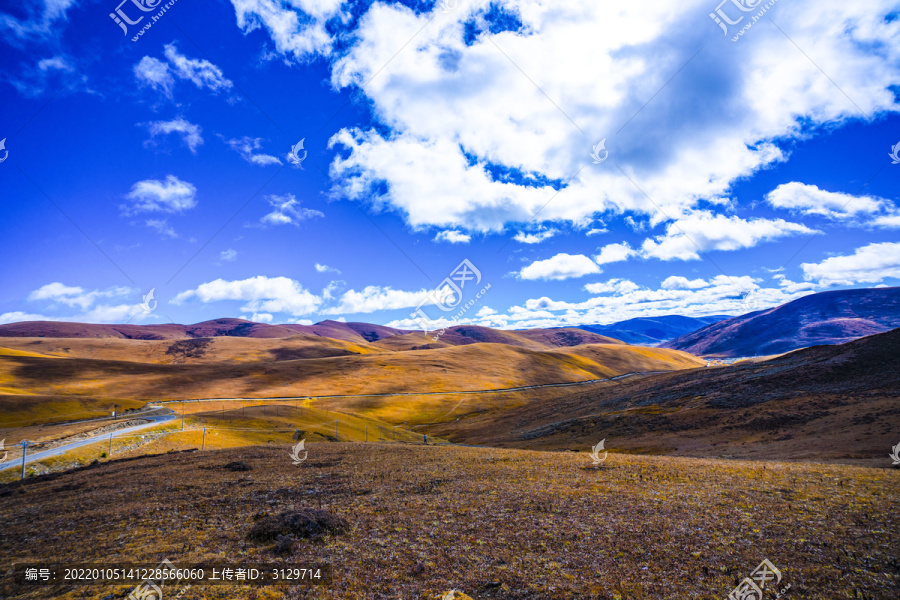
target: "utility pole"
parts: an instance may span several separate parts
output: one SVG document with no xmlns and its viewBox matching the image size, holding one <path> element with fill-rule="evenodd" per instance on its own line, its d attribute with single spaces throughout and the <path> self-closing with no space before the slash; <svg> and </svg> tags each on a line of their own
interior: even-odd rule
<svg viewBox="0 0 900 600">
<path fill-rule="evenodd" d="M 203 431 L 203 435 L 201 451 L 205 449 L 205 441 L 206 429 L 204 426 Z"/>
<path fill-rule="evenodd" d="M 117 404 L 114 404 L 114 413 L 113 415 L 114 419 L 117 418 Z"/>
<path fill-rule="evenodd" d="M 27 448 L 30 443 L 27 439 L 22 441 L 23 451 L 22 468 L 21 477 L 24 481 L 25 476 L 26 464 L 26 460 Z"/>
<path fill-rule="evenodd" d="M 108 457 L 111 457 L 112 451 L 112 441 L 113 435 L 114 434 L 110 433 L 109 442 L 109 446 Z"/>
</svg>

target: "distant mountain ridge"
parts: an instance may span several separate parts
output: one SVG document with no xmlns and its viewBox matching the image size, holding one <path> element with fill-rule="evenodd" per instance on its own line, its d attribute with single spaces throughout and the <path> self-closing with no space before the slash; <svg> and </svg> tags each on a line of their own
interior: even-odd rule
<svg viewBox="0 0 900 600">
<path fill-rule="evenodd" d="M 639 317 L 606 325 L 579 325 L 580 329 L 617 339 L 630 344 L 655 345 L 690 333 L 714 323 L 731 318 L 729 315 L 718 315 L 703 317 L 691 317 L 679 315 L 666 315 L 652 318 Z"/>
<path fill-rule="evenodd" d="M 772 355 L 810 346 L 840 344 L 866 336 L 885 332 L 900 327 L 900 287 L 827 291 L 806 296 L 774 308 L 757 311 L 711 324 L 699 330 L 664 343 L 661 347 L 682 350 L 697 355 L 728 357 Z"/>
<path fill-rule="evenodd" d="M 228 337 L 253 338 L 287 338 L 300 335 L 308 335 L 361 344 L 372 344 L 392 350 L 427 349 L 482 343 L 500 343 L 534 350 L 592 344 L 623 344 L 619 340 L 577 328 L 539 329 L 508 331 L 472 325 L 449 326 L 435 341 L 436 331 L 427 335 L 420 331 L 403 330 L 375 324 L 327 320 L 313 325 L 289 324 L 272 325 L 231 318 L 222 318 L 189 325 L 171 324 L 149 325 L 85 324 L 81 323 L 46 321 L 24 322 L 0 325 L 0 338 L 113 338 L 152 341 L 157 340 Z"/>
<path fill-rule="evenodd" d="M 313 325 L 287 324 L 273 325 L 232 318 L 221 318 L 190 325 L 183 325 L 171 323 L 142 325 L 134 324 L 91 324 L 56 321 L 38 321 L 22 322 L 0 325 L 0 337 L 94 338 L 115 338 L 145 340 L 155 340 L 214 337 L 284 338 L 301 334 L 314 335 L 355 342 L 374 342 L 386 337 L 407 333 L 407 331 L 380 325 L 364 323 L 350 323 L 328 320 Z"/>
</svg>

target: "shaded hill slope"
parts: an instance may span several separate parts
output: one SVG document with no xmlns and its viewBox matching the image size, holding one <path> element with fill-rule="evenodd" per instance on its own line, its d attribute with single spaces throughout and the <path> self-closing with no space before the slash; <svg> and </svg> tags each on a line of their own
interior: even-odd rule
<svg viewBox="0 0 900 600">
<path fill-rule="evenodd" d="M 510 345 L 477 343 L 438 349 L 375 353 L 276 361 L 186 361 L 182 364 L 164 364 L 118 360 L 0 355 L 0 392 L 11 394 L 86 394 L 147 399 L 248 396 L 253 397 L 400 392 L 426 392 L 492 389 L 549 383 L 582 381 L 641 370 L 669 370 L 704 364 L 700 359 L 678 351 L 653 349 L 655 354 L 648 354 L 646 348 L 618 344 L 600 347 L 578 345 L 569 352 L 562 349 L 536 351 Z"/>
<path fill-rule="evenodd" d="M 420 331 L 384 338 L 374 344 L 379 347 L 394 350 L 414 350 L 442 348 L 480 343 L 496 343 L 534 350 L 542 350 L 569 347 L 585 344 L 622 344 L 619 340 L 575 328 L 553 329 L 537 329 L 514 331 L 493 329 L 479 326 L 465 325 L 448 327 L 435 341 L 438 332 L 433 331 L 426 334 Z"/>
<path fill-rule="evenodd" d="M 716 323 L 663 344 L 664 347 L 682 350 L 695 354 L 729 357 L 770 355 L 819 344 L 837 344 L 900 327 L 900 287 L 892 287 L 821 292 L 804 297 L 774 308 L 758 311 Z"/>
<path fill-rule="evenodd" d="M 466 422 L 435 427 L 435 433 L 471 443 L 495 443 L 517 447 L 550 449 L 569 448 L 587 449 L 606 437 L 607 447 L 625 451 L 691 455 L 842 460 L 874 460 L 877 465 L 890 449 L 900 425 L 900 369 L 896 368 L 900 350 L 900 329 L 835 346 L 819 346 L 796 351 L 765 362 L 735 364 L 729 367 L 694 369 L 602 384 L 544 403 L 532 403 L 509 411 L 473 418 Z"/>
</svg>

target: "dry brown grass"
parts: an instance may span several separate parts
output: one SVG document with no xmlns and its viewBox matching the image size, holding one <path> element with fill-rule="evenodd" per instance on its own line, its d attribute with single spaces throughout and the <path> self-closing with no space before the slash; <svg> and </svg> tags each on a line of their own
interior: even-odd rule
<svg viewBox="0 0 900 600">
<path fill-rule="evenodd" d="M 144 401 L 127 398 L 69 395 L 0 394 L 0 429 L 16 428 L 31 425 L 110 417 L 115 407 L 121 413 L 127 410 L 134 410 L 145 406 Z"/>
<path fill-rule="evenodd" d="M 269 360 L 217 360 L 214 356 L 185 359 L 185 364 L 158 364 L 141 354 L 151 342 L 127 340 L 105 340 L 116 344 L 121 354 L 119 360 L 41 357 L 12 355 L 0 357 L 0 384 L 11 394 L 93 396 L 156 400 L 211 397 L 257 397 L 470 390 L 503 388 L 537 384 L 579 381 L 605 377 L 631 371 L 676 369 L 703 364 L 700 360 L 679 352 L 621 345 L 577 346 L 563 350 L 532 350 L 501 344 L 476 344 L 428 350 L 388 352 L 271 361 L 271 340 L 246 339 L 221 341 L 217 338 L 215 345 L 262 345 Z M 136 355 L 127 360 L 122 359 L 130 344 L 136 344 Z M 291 357 L 291 350 L 281 350 L 282 358 Z M 284 345 L 287 340 L 273 340 Z M 86 343 L 92 340 L 71 340 Z"/>
<path fill-rule="evenodd" d="M 601 468 L 593 468 L 586 453 L 544 452 L 419 445 L 338 443 L 309 445 L 309 459 L 300 467 L 291 466 L 285 447 L 256 447 L 151 457 L 64 474 L 54 479 L 0 487 L 0 544 L 8 557 L 20 560 L 128 562 L 156 563 L 165 557 L 180 565 L 204 561 L 287 562 L 317 558 L 332 563 L 336 580 L 328 588 L 286 588 L 192 587 L 183 600 L 223 598 L 438 599 L 449 589 L 460 589 L 477 600 L 609 599 L 626 600 L 684 598 L 721 600 L 766 557 L 776 565 L 792 588 L 785 598 L 894 600 L 900 592 L 896 539 L 900 539 L 900 522 L 895 516 L 900 490 L 900 472 L 852 467 L 708 460 L 611 454 Z M 294 558 L 273 555 L 271 543 L 247 539 L 257 513 L 272 515 L 304 509 L 321 509 L 350 522 L 347 533 L 297 542 Z M 127 587 L 76 587 L 53 596 L 66 599 L 127 595 Z M 238 473 L 222 467 L 238 459 L 252 468 Z M 9 598 L 48 597 L 12 593 Z"/>
</svg>

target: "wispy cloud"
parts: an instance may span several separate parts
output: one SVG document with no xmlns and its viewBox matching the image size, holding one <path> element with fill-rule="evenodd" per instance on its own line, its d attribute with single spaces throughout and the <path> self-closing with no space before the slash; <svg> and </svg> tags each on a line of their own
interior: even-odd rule
<svg viewBox="0 0 900 600">
<path fill-rule="evenodd" d="M 194 208 L 197 204 L 196 196 L 197 190 L 195 186 L 179 179 L 173 175 L 168 175 L 165 180 L 144 180 L 133 184 L 131 191 L 124 197 L 132 203 L 121 207 L 125 214 L 131 214 L 139 212 L 156 212 L 179 213 Z"/>
<path fill-rule="evenodd" d="M 316 217 L 324 217 L 325 215 L 320 211 L 301 207 L 299 202 L 292 193 L 283 195 L 270 195 L 265 198 L 273 210 L 265 215 L 260 219 L 260 223 L 264 225 L 284 225 L 288 224 L 298 226 L 303 221 Z"/>
<path fill-rule="evenodd" d="M 434 239 L 437 242 L 447 242 L 455 244 L 463 243 L 461 244 L 469 243 L 471 239 L 471 235 L 455 230 L 445 230 L 437 233 Z"/>
<path fill-rule="evenodd" d="M 154 121 L 145 124 L 152 138 L 162 135 L 167 135 L 173 133 L 178 133 L 182 140 L 192 153 L 196 154 L 197 148 L 204 143 L 202 136 L 202 130 L 199 125 L 193 124 L 184 119 L 179 117 L 168 121 Z M 153 144 L 152 140 L 148 140 L 147 144 Z"/>
<path fill-rule="evenodd" d="M 145 55 L 134 67 L 134 74 L 140 84 L 153 88 L 172 98 L 176 79 L 190 81 L 199 89 L 207 89 L 214 93 L 232 90 L 233 83 L 225 77 L 221 69 L 217 66 L 205 59 L 191 59 L 179 53 L 175 43 L 165 44 L 164 51 L 165 61 Z"/>
<path fill-rule="evenodd" d="M 255 152 L 262 147 L 261 138 L 256 138 L 244 137 L 242 138 L 225 140 L 226 144 L 241 155 L 249 163 L 261 166 L 265 166 L 277 164 L 282 164 L 280 159 L 272 155 Z"/>
</svg>

